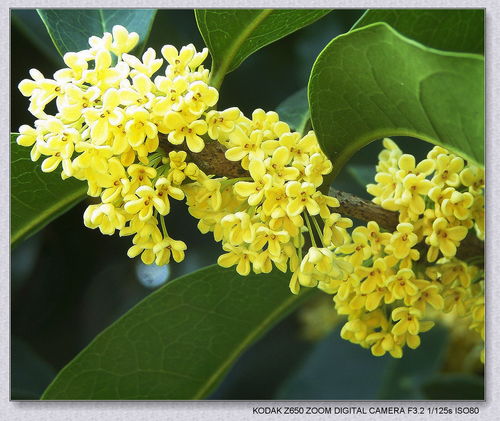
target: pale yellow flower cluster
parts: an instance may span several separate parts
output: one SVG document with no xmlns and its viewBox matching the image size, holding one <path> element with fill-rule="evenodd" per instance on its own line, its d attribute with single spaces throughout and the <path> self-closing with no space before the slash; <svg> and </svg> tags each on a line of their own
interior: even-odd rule
<svg viewBox="0 0 500 421">
<path fill-rule="evenodd" d="M 335 256 L 335 247 L 343 243 L 349 237 L 345 228 L 352 226 L 352 221 L 330 211 L 339 204 L 336 199 L 325 195 L 317 189 L 323 182 L 323 177 L 331 172 L 332 164 L 321 151 L 314 132 L 310 131 L 305 135 L 292 131 L 287 124 L 279 120 L 279 114 L 258 109 L 253 112 L 251 119 L 234 111 L 226 110 L 224 118 L 226 126 L 218 128 L 217 136 L 212 136 L 227 148 L 225 155 L 229 161 L 240 162 L 243 169 L 247 170 L 249 176 L 238 179 L 211 179 L 195 183 L 185 188 L 190 213 L 200 220 L 198 227 L 203 232 L 212 231 L 216 240 L 221 242 L 225 253 L 217 260 L 220 265 L 226 267 L 235 266 L 238 273 L 245 276 L 252 270 L 256 273 L 269 273 L 274 266 L 285 273 L 289 269 L 293 274 L 290 284 L 291 291 L 298 293 L 300 285 L 311 286 L 327 284 L 332 279 L 341 278 L 352 269 L 351 265 Z M 222 113 L 211 111 L 211 116 L 216 122 L 221 118 Z M 304 257 L 302 250 L 307 241 L 312 246 Z M 324 224 L 325 237 L 321 228 Z"/>
<path fill-rule="evenodd" d="M 352 233 L 352 242 L 338 248 L 336 252 L 353 253 L 346 258 L 356 269 L 335 291 L 334 301 L 337 311 L 349 317 L 341 332 L 342 337 L 370 349 L 374 355 L 383 355 L 388 352 L 395 357 L 401 357 L 404 344 L 413 349 L 421 344 L 419 334 L 431 328 L 435 322 L 423 319 L 435 318 L 436 314 L 451 313 L 470 319 L 470 328 L 478 332 L 484 341 L 484 273 L 479 267 L 456 258 L 457 248 L 473 226 L 479 237 L 484 238 L 484 171 L 439 147 L 432 149 L 427 158 L 417 164 L 413 155 L 403 154 L 393 141 L 385 139 L 375 179 L 377 184 L 368 185 L 368 191 L 375 196 L 373 201 L 386 209 L 398 212 L 400 222 L 393 233 L 381 233 L 377 224 L 372 221 L 365 227 L 357 227 Z M 421 253 L 427 247 L 425 258 L 429 263 L 421 265 Z"/>
<path fill-rule="evenodd" d="M 170 199 L 184 200 L 184 193 L 181 186 L 185 179 L 193 181 L 207 179 L 206 175 L 192 162 L 187 162 L 187 151 L 169 151 L 169 144 L 178 146 L 185 143 L 190 152 L 200 152 L 204 147 L 203 135 L 209 130 L 208 111 L 218 100 L 218 90 L 208 86 L 209 71 L 201 66 L 209 51 L 197 52 L 192 44 L 179 50 L 167 44 L 161 50 L 163 58 L 157 58 L 154 49 L 148 49 L 140 59 L 127 53 L 134 48 L 139 39 L 137 33 L 129 33 L 124 27 L 115 26 L 111 33 L 89 39 L 89 50 L 64 54 L 64 62 L 68 67 L 57 71 L 50 80 L 33 68 L 30 72 L 33 79 L 23 80 L 19 85 L 22 94 L 30 98 L 30 110 L 37 118 L 34 127 L 22 126 L 16 143 L 30 147 L 33 162 L 43 156 L 42 171 L 52 172 L 61 164 L 63 178 L 73 177 L 88 182 L 88 195 L 100 198 L 101 202 L 88 207 L 84 215 L 85 226 L 99 228 L 103 234 L 133 235 L 133 245 L 127 254 L 132 257 L 140 254 L 145 263 L 167 264 L 172 256 L 177 262 L 184 258 L 185 243 L 173 239 L 168 235 L 163 217 L 170 212 Z M 46 114 L 45 107 L 55 99 L 56 115 Z M 155 76 L 166 59 L 165 71 Z M 160 136 L 165 145 L 160 148 Z"/>
</svg>

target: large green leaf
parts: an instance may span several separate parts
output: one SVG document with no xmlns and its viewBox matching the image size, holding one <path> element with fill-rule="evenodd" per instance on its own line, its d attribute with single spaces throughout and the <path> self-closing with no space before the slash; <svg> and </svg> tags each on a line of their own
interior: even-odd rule
<svg viewBox="0 0 500 421">
<path fill-rule="evenodd" d="M 58 66 L 61 62 L 61 57 L 51 40 L 46 28 L 35 9 L 13 9 L 11 12 L 11 21 L 23 34 L 28 39 L 29 39 L 38 50 L 45 55 L 46 59 L 50 61 L 53 66 Z"/>
<path fill-rule="evenodd" d="M 288 288 L 288 275 L 276 271 L 269 274 L 240 276 L 232 269 L 210 266 L 170 282 L 143 300 L 125 315 L 95 338 L 93 342 L 62 370 L 43 395 L 44 399 L 200 399 L 207 396 L 240 354 L 264 332 L 285 315 L 302 299 L 312 293 L 312 289 L 298 296 L 292 295 Z"/>
<path fill-rule="evenodd" d="M 359 19 L 353 27 L 355 29 L 377 22 L 385 22 L 405 36 L 430 47 L 448 51 L 484 54 L 484 9 L 370 9 Z"/>
<path fill-rule="evenodd" d="M 80 201 L 85 197 L 87 189 L 86 184 L 75 179 L 62 180 L 59 171 L 48 173 L 43 173 L 40 168 L 40 164 L 33 163 L 30 158 L 30 149 L 17 145 L 16 140 L 18 134 L 11 134 L 11 246 L 15 244 L 37 231 Z"/>
<path fill-rule="evenodd" d="M 111 32 L 113 25 L 121 25 L 127 28 L 128 32 L 137 32 L 141 38 L 139 44 L 136 48 L 136 51 L 140 52 L 146 40 L 156 13 L 156 9 L 39 9 L 38 12 L 45 25 L 54 44 L 62 56 L 67 52 L 76 52 L 88 48 L 88 40 L 90 36 L 101 36 L 105 32 Z"/>
<path fill-rule="evenodd" d="M 370 142 L 384 137 L 401 135 L 415 137 L 447 148 L 479 164 L 484 163 L 484 58 L 477 55 L 442 52 L 425 47 L 402 36 L 384 22 L 349 32 L 334 39 L 320 54 L 313 67 L 309 83 L 309 97 L 312 124 L 322 148 L 333 161 L 335 175 L 355 152 Z"/>
<path fill-rule="evenodd" d="M 250 55 L 261 48 L 299 29 L 312 23 L 331 11 L 318 9 L 312 10 L 301 9 L 291 10 L 282 9 L 276 10 L 267 9 L 237 10 L 226 9 L 220 10 L 210 9 L 208 10 L 196 10 L 195 15 L 199 29 L 212 57 L 212 75 L 211 82 L 213 86 L 219 87 L 225 75 L 234 70 Z"/>
</svg>

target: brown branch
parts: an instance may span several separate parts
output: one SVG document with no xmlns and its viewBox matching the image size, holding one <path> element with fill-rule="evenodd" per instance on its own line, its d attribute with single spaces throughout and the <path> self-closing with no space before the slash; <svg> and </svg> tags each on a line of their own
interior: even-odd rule
<svg viewBox="0 0 500 421">
<path fill-rule="evenodd" d="M 229 178 L 233 178 L 250 177 L 249 173 L 240 166 L 239 162 L 230 161 L 225 158 L 225 147 L 217 141 L 205 138 L 205 147 L 200 153 L 192 153 L 188 148 L 186 144 L 176 145 L 170 144 L 162 134 L 160 138 L 161 145 L 167 153 L 173 150 L 183 150 L 188 154 L 189 160 L 195 163 L 202 171 L 208 175 L 214 175 L 218 177 L 225 176 Z"/>
<path fill-rule="evenodd" d="M 242 168 L 238 162 L 229 161 L 224 157 L 225 147 L 218 142 L 210 139 L 205 139 L 205 149 L 200 153 L 191 153 L 185 144 L 180 145 L 175 147 L 167 141 L 162 141 L 162 145 L 167 151 L 175 149 L 185 150 L 191 159 L 201 170 L 210 175 L 223 176 L 231 178 L 249 177 L 248 172 Z M 389 211 L 370 201 L 353 195 L 349 193 L 330 188 L 328 194 L 333 197 L 339 200 L 340 206 L 336 209 L 340 214 L 367 222 L 372 221 L 376 221 L 380 227 L 392 232 L 395 230 L 399 222 L 399 216 L 397 212 Z M 484 256 L 484 243 L 475 236 L 473 231 L 470 231 L 466 238 L 463 240 L 457 252 L 457 257 L 463 260 L 471 257 L 480 256 Z"/>
<path fill-rule="evenodd" d="M 352 218 L 356 218 L 366 222 L 371 221 L 376 221 L 380 227 L 390 231 L 395 231 L 399 221 L 399 216 L 397 212 L 389 211 L 370 201 L 353 195 L 349 193 L 330 188 L 328 194 L 333 197 L 337 198 L 341 206 L 335 210 L 344 215 L 347 215 Z"/>
<path fill-rule="evenodd" d="M 336 208 L 341 214 L 367 222 L 372 220 L 377 222 L 379 226 L 394 232 L 399 222 L 399 216 L 397 212 L 387 210 L 367 200 L 360 198 L 349 193 L 339 191 L 330 187 L 329 195 L 338 199 L 340 204 L 340 208 Z M 477 238 L 473 231 L 470 231 L 465 239 L 461 243 L 457 251 L 457 258 L 464 260 L 471 257 L 484 255 L 484 242 Z M 423 251 L 426 252 L 425 248 Z"/>
</svg>

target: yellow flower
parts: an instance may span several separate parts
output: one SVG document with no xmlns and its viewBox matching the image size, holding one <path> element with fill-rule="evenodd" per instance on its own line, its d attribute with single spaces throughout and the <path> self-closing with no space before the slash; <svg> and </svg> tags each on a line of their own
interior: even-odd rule
<svg viewBox="0 0 500 421">
<path fill-rule="evenodd" d="M 152 251 L 156 256 L 155 261 L 156 265 L 167 265 L 170 261 L 170 257 L 172 256 L 174 260 L 178 263 L 184 259 L 185 255 L 184 251 L 185 251 L 187 247 L 185 243 L 181 241 L 175 240 L 167 236 L 160 242 L 154 245 Z"/>
<path fill-rule="evenodd" d="M 116 208 L 111 204 L 107 203 L 107 204 L 92 205 L 88 206 L 84 213 L 84 225 L 93 229 L 98 227 L 103 235 L 112 235 L 116 230 L 120 230 L 125 226 L 126 218 L 121 208 Z"/>
<path fill-rule="evenodd" d="M 242 212 L 235 212 L 237 213 L 225 215 L 220 222 L 225 234 L 225 236 L 231 245 L 239 245 L 243 243 L 252 243 L 255 237 L 255 228 L 248 213 Z"/>
<path fill-rule="evenodd" d="M 293 216 L 299 215 L 305 208 L 310 215 L 316 215 L 320 213 L 320 208 L 315 198 L 322 193 L 317 192 L 315 186 L 311 183 L 305 182 L 301 183 L 297 181 L 290 181 L 286 183 L 286 194 L 291 200 L 287 206 L 287 211 L 288 215 Z"/>
<path fill-rule="evenodd" d="M 408 154 L 404 154 L 399 157 L 398 164 L 400 169 L 397 173 L 397 175 L 400 179 L 404 179 L 408 174 L 421 175 L 426 176 L 433 172 L 435 168 L 435 162 L 431 159 L 425 159 L 420 162 L 416 165 L 415 158 L 413 155 Z"/>
<path fill-rule="evenodd" d="M 372 292 L 379 287 L 385 286 L 388 276 L 392 275 L 392 271 L 389 270 L 386 263 L 386 259 L 380 257 L 375 259 L 372 265 L 367 267 L 363 266 L 356 267 L 356 272 L 361 278 L 365 278 L 360 286 L 360 292 L 367 294 Z"/>
<path fill-rule="evenodd" d="M 223 248 L 227 253 L 221 255 L 218 259 L 218 264 L 223 267 L 227 268 L 236 265 L 236 270 L 240 275 L 245 276 L 249 274 L 251 269 L 251 264 L 255 259 L 257 257 L 257 253 L 251 250 L 244 246 L 233 246 L 229 244 L 224 244 Z"/>
<path fill-rule="evenodd" d="M 332 170 L 332 163 L 324 154 L 320 153 L 315 153 L 310 156 L 309 163 L 305 169 L 305 175 L 306 173 L 305 181 L 311 182 L 313 184 L 318 188 L 323 182 L 323 175 L 329 174 Z"/>
<path fill-rule="evenodd" d="M 163 95 L 155 95 L 151 109 L 152 112 L 158 119 L 159 130 L 165 133 L 169 131 L 168 127 L 165 125 L 164 118 L 168 111 L 179 111 L 182 101 L 182 96 L 188 88 L 188 82 L 185 77 L 179 76 L 173 79 L 163 76 L 157 76 L 154 80 L 155 85 L 160 94 L 165 94 Z"/>
<path fill-rule="evenodd" d="M 485 181 L 484 169 L 479 167 L 470 165 L 463 169 L 460 175 L 460 179 L 462 184 L 468 187 L 471 193 L 480 193 L 484 187 Z"/>
<path fill-rule="evenodd" d="M 282 250 L 282 245 L 288 242 L 290 239 L 288 232 L 284 231 L 274 231 L 264 226 L 260 226 L 262 227 L 257 228 L 256 233 L 251 245 L 251 249 L 258 251 L 263 249 L 267 243 L 267 249 L 272 257 L 277 257 L 281 254 Z"/>
<path fill-rule="evenodd" d="M 410 333 L 412 335 L 417 335 L 420 331 L 420 319 L 422 316 L 421 312 L 417 309 L 410 307 L 398 307 L 392 311 L 391 315 L 393 320 L 397 322 L 393 327 L 391 332 L 396 336 L 403 335 L 406 333 Z"/>
<path fill-rule="evenodd" d="M 291 216 L 286 214 L 278 217 L 272 217 L 269 221 L 269 227 L 274 230 L 284 230 L 290 234 L 290 236 L 294 237 L 298 236 L 300 230 L 304 225 L 304 221 L 301 215 Z"/>
<path fill-rule="evenodd" d="M 124 181 L 124 194 L 130 194 L 135 192 L 139 187 L 143 185 L 152 186 L 152 179 L 156 177 L 157 173 L 155 169 L 151 167 L 138 164 L 132 164 L 127 168 L 127 172 L 130 176 L 130 179 Z"/>
<path fill-rule="evenodd" d="M 459 244 L 466 236 L 468 231 L 466 227 L 462 226 L 452 226 L 445 218 L 441 217 L 435 220 L 432 227 L 434 232 L 426 239 L 426 243 L 430 245 L 428 256 L 428 261 L 433 261 L 437 258 L 436 251 L 438 248 L 445 257 L 451 257 L 455 256 Z M 433 260 L 429 259 L 430 256 Z"/>
<path fill-rule="evenodd" d="M 111 203 L 120 198 L 125 184 L 128 178 L 125 170 L 123 166 L 117 158 L 111 158 L 108 163 L 109 180 L 107 184 L 104 186 L 105 188 L 101 195 L 102 203 Z"/>
<path fill-rule="evenodd" d="M 216 179 L 210 179 L 206 178 L 200 182 L 202 188 L 196 197 L 196 199 L 201 205 L 205 204 L 210 207 L 214 211 L 218 211 L 222 205 L 222 201 L 221 184 L 220 180 Z"/>
<path fill-rule="evenodd" d="M 459 220 L 463 221 L 469 218 L 471 214 L 471 208 L 474 202 L 474 198 L 471 193 L 467 192 L 461 193 L 457 191 L 454 191 L 449 199 L 444 199 L 441 206 L 443 214 L 448 217 L 453 216 Z"/>
<path fill-rule="evenodd" d="M 368 237 L 363 233 L 355 229 L 352 234 L 352 243 L 348 244 L 344 244 L 336 249 L 341 253 L 350 254 L 349 258 L 349 262 L 355 266 L 360 266 L 365 260 L 369 259 L 372 255 L 371 248 L 368 243 Z"/>
<path fill-rule="evenodd" d="M 266 173 L 266 169 L 264 163 L 258 160 L 251 160 L 249 167 L 249 171 L 251 176 L 254 181 L 248 182 L 240 181 L 234 184 L 234 190 L 238 195 L 248 198 L 248 203 L 252 206 L 258 205 L 263 199 L 265 191 L 272 187 L 272 176 Z"/>
<path fill-rule="evenodd" d="M 185 196 L 183 191 L 178 187 L 173 186 L 170 180 L 164 177 L 159 177 L 155 184 L 155 187 L 157 196 L 164 204 L 164 208 L 163 213 L 157 208 L 160 214 L 165 215 L 170 212 L 170 204 L 168 196 L 172 197 L 176 200 L 183 200 Z"/>
<path fill-rule="evenodd" d="M 136 148 L 142 145 L 146 139 L 150 139 L 154 140 L 154 145 L 149 152 L 152 152 L 158 148 L 158 139 L 157 135 L 158 133 L 156 125 L 150 121 L 150 113 L 145 108 L 137 106 L 129 106 L 126 110 L 126 115 L 128 120 L 125 124 L 125 129 L 129 143 L 132 147 Z"/>
<path fill-rule="evenodd" d="M 135 32 L 128 32 L 126 28 L 120 25 L 115 25 L 112 29 L 113 41 L 110 47 L 111 51 L 119 57 L 122 53 L 126 53 L 132 50 L 137 44 L 139 40 L 139 35 Z"/>
<path fill-rule="evenodd" d="M 155 101 L 156 96 L 153 92 L 154 86 L 149 77 L 139 73 L 132 78 L 132 85 L 128 81 L 123 81 L 118 92 L 120 103 L 125 106 L 140 106 L 148 110 L 151 110 Z"/>
<path fill-rule="evenodd" d="M 130 68 L 125 62 L 119 62 L 115 67 L 111 67 L 112 61 L 111 54 L 106 49 L 100 49 L 96 52 L 94 68 L 86 72 L 85 82 L 89 83 L 91 85 L 96 86 L 103 91 L 107 90 L 109 88 L 114 88 L 118 87 L 121 81 L 127 78 Z"/>
<path fill-rule="evenodd" d="M 199 115 L 208 108 L 216 104 L 218 100 L 218 91 L 214 88 L 209 86 L 205 83 L 201 81 L 195 81 L 189 85 L 188 92 L 184 99 L 185 106 L 189 109 L 190 112 L 194 114 Z"/>
<path fill-rule="evenodd" d="M 80 119 L 87 108 L 91 108 L 97 110 L 96 105 L 98 100 L 100 100 L 101 92 L 98 87 L 92 86 L 87 89 L 83 89 L 76 85 L 70 83 L 66 83 L 63 94 L 57 97 L 57 107 L 62 119 L 68 122 L 74 122 Z M 110 101 L 107 97 L 105 101 Z M 93 120 L 97 120 L 97 115 Z M 104 110 L 105 113 L 108 110 Z"/>
<path fill-rule="evenodd" d="M 225 153 L 226 158 L 231 161 L 240 161 L 247 156 L 251 160 L 262 160 L 264 157 L 264 152 L 260 146 L 262 142 L 262 131 L 256 130 L 252 131 L 249 135 L 240 127 L 236 126 L 234 130 L 229 135 L 229 148 Z"/>
<path fill-rule="evenodd" d="M 453 288 L 449 288 L 444 290 L 443 296 L 444 300 L 444 307 L 443 312 L 448 313 L 454 311 L 459 316 L 464 316 L 467 312 L 466 304 L 468 299 L 470 295 L 470 291 L 462 287 L 455 287 Z"/>
<path fill-rule="evenodd" d="M 340 204 L 337 198 L 322 194 L 319 190 L 314 197 L 314 198 L 320 209 L 319 215 L 322 219 L 326 219 L 330 216 L 331 212 L 330 213 L 330 208 L 339 207 Z"/>
<path fill-rule="evenodd" d="M 439 266 L 439 270 L 441 273 L 441 279 L 442 283 L 446 285 L 450 285 L 457 280 L 462 287 L 467 288 L 469 287 L 472 279 L 476 274 L 478 270 L 476 266 L 471 265 L 469 266 L 464 262 L 457 259 L 454 259 L 451 261 L 443 264 Z"/>
<path fill-rule="evenodd" d="M 182 75 L 186 73 L 189 69 L 188 67 L 195 56 L 196 50 L 193 44 L 188 44 L 190 45 L 182 47 L 179 52 L 174 46 L 170 45 L 166 45 L 162 47 L 161 52 L 164 58 L 168 61 L 169 65 L 166 72 L 172 74 L 173 76 Z"/>
<path fill-rule="evenodd" d="M 279 117 L 277 113 L 273 111 L 267 112 L 261 109 L 257 109 L 252 112 L 251 130 L 254 131 L 258 130 L 262 132 L 263 138 L 268 139 L 274 139 L 275 137 L 274 128 L 275 124 L 279 122 Z"/>
<path fill-rule="evenodd" d="M 253 262 L 253 271 L 258 274 L 261 273 L 269 273 L 272 271 L 272 267 L 273 259 L 277 259 L 277 256 L 273 256 L 267 248 L 266 250 L 260 251 Z M 286 269 L 282 271 L 286 273 Z"/>
<path fill-rule="evenodd" d="M 241 116 L 241 111 L 236 107 L 232 107 L 225 110 L 221 111 L 212 110 L 208 112 L 206 116 L 206 120 L 208 125 L 208 134 L 212 140 L 221 140 L 226 141 L 228 134 L 232 132 L 235 128 L 236 122 Z"/>
<path fill-rule="evenodd" d="M 403 188 L 404 190 L 401 199 L 401 203 L 408 207 L 410 211 L 418 215 L 423 214 L 425 207 L 425 203 L 422 195 L 426 195 L 433 186 L 431 182 L 423 177 L 425 176 L 423 175 L 408 174 L 403 181 Z"/>
<path fill-rule="evenodd" d="M 427 304 L 431 305 L 435 310 L 442 310 L 444 307 L 444 301 L 442 296 L 440 293 L 440 287 L 436 284 L 427 281 L 421 280 L 417 280 L 419 284 L 419 293 L 413 296 L 408 298 L 408 304 L 424 313 Z"/>
<path fill-rule="evenodd" d="M 294 162 L 303 164 L 307 166 L 310 159 L 310 155 L 320 152 L 320 150 L 316 136 L 313 131 L 309 131 L 306 135 L 298 139 L 295 145 L 291 144 L 289 148 Z M 284 139 L 280 139 L 280 142 L 286 143 Z"/>
<path fill-rule="evenodd" d="M 142 57 L 142 62 L 136 57 L 132 55 L 127 54 L 123 54 L 122 57 L 123 61 L 136 71 L 131 71 L 131 76 L 133 77 L 139 74 L 143 74 L 149 78 L 160 68 L 163 62 L 161 58 L 156 60 L 156 53 L 154 49 L 148 48 Z"/>
<path fill-rule="evenodd" d="M 175 112 L 168 112 L 165 118 L 165 122 L 171 131 L 168 135 L 168 141 L 175 145 L 179 145 L 186 141 L 188 147 L 192 152 L 199 153 L 204 148 L 205 144 L 201 136 L 207 132 L 207 123 L 203 120 L 196 120 L 189 123 L 179 112 Z"/>
<path fill-rule="evenodd" d="M 454 187 L 458 187 L 460 183 L 460 178 L 459 174 L 462 170 L 464 166 L 464 161 L 462 158 L 449 154 L 441 153 L 436 158 L 436 170 L 434 176 L 431 181 L 436 185 L 441 186 L 447 185 Z"/>
<path fill-rule="evenodd" d="M 374 356 L 383 356 L 387 351 L 395 358 L 402 358 L 402 349 L 400 345 L 395 342 L 393 334 L 389 332 L 376 332 L 372 333 L 366 337 L 366 341 L 368 344 L 372 344 L 370 350 Z"/>
<path fill-rule="evenodd" d="M 86 122 L 91 127 L 90 136 L 93 142 L 98 145 L 102 145 L 105 143 L 109 136 L 111 126 L 116 126 L 122 123 L 124 119 L 124 114 L 122 109 L 118 108 L 118 104 L 120 103 L 120 99 L 117 89 L 109 89 L 103 94 L 102 107 L 93 107 L 87 108 L 82 112 Z"/>
<path fill-rule="evenodd" d="M 41 72 L 35 69 L 31 69 L 29 73 L 33 80 L 27 79 L 22 80 L 19 84 L 18 87 L 23 96 L 30 97 L 30 105 L 28 110 L 35 116 L 41 118 L 45 117 L 44 109 L 46 105 L 59 95 L 62 93 L 60 84 L 52 79 L 46 79 Z"/>
<path fill-rule="evenodd" d="M 124 209 L 129 213 L 133 215 L 138 214 L 140 220 L 145 221 L 151 218 L 153 214 L 153 209 L 155 209 L 162 215 L 166 215 L 169 210 L 164 202 L 153 188 L 149 186 L 141 186 L 136 191 L 134 195 L 129 195 L 124 198 L 125 202 Z"/>
<path fill-rule="evenodd" d="M 442 210 L 442 205 L 445 199 L 447 201 L 456 190 L 452 187 L 442 187 L 436 186 L 432 188 L 428 191 L 428 196 L 434 203 L 434 212 L 436 217 L 440 217 L 445 216 Z"/>
<path fill-rule="evenodd" d="M 397 227 L 396 232 L 393 233 L 390 242 L 390 250 L 394 256 L 398 259 L 403 259 L 409 255 L 412 247 L 418 242 L 418 237 L 413 231 L 413 225 L 410 223 L 400 223 Z"/>
<path fill-rule="evenodd" d="M 290 159 L 290 153 L 286 147 L 279 147 L 274 150 L 271 157 L 267 158 L 264 162 L 269 174 L 273 175 L 274 185 L 280 185 L 286 181 L 295 180 L 299 177 L 299 172 L 296 168 L 288 166 Z"/>
<path fill-rule="evenodd" d="M 283 186 L 273 186 L 265 191 L 265 197 L 264 201 L 262 205 L 262 210 L 264 214 L 272 217 L 273 218 L 278 218 L 286 215 L 286 209 L 288 202 L 288 197 L 286 196 L 285 187 Z"/>
<path fill-rule="evenodd" d="M 359 319 L 353 319 L 344 324 L 341 330 L 341 337 L 351 342 L 358 343 L 364 341 L 368 334 L 368 326 L 363 320 Z"/>
<path fill-rule="evenodd" d="M 393 236 L 389 233 L 381 233 L 380 228 L 377 222 L 373 221 L 369 221 L 366 227 L 361 226 L 356 228 L 356 232 L 360 232 L 367 237 L 370 244 L 373 255 L 378 255 L 381 251 L 383 246 L 386 246 Z"/>
<path fill-rule="evenodd" d="M 375 180 L 378 184 L 367 184 L 367 192 L 374 196 L 373 202 L 381 206 L 386 209 L 393 210 L 399 210 L 400 205 L 396 203 L 395 198 L 400 196 L 401 184 L 401 180 L 396 175 L 396 171 L 393 169 L 389 169 L 385 172 L 378 172 L 375 176 Z"/>
<path fill-rule="evenodd" d="M 76 87 L 68 81 L 77 84 L 82 83 L 85 76 L 85 73 L 88 69 L 88 62 L 94 57 L 87 51 L 82 51 L 77 53 L 73 52 L 68 52 L 64 54 L 63 59 L 68 68 L 64 68 L 59 70 L 54 73 L 54 79 L 58 82 L 63 83 L 67 83 L 64 90 L 70 87 Z"/>
<path fill-rule="evenodd" d="M 82 153 L 73 160 L 73 166 L 78 169 L 89 169 L 94 177 L 100 173 L 101 174 L 107 173 L 108 169 L 108 163 L 113 154 L 111 148 L 108 146 L 97 146 L 84 141 L 76 143 L 75 150 Z"/>
<path fill-rule="evenodd" d="M 408 297 L 414 296 L 419 292 L 418 288 L 415 283 L 415 276 L 414 272 L 410 269 L 400 269 L 397 273 L 389 278 L 387 283 L 387 287 L 390 291 L 395 299 L 405 299 Z"/>
<path fill-rule="evenodd" d="M 186 177 L 184 171 L 188 165 L 185 161 L 187 157 L 187 153 L 184 151 L 170 151 L 168 157 L 168 163 L 170 167 L 167 178 L 175 184 L 179 185 L 183 182 Z"/>
<path fill-rule="evenodd" d="M 350 239 L 346 229 L 352 227 L 352 221 L 348 218 L 344 218 L 338 213 L 333 213 L 324 221 L 323 234 L 323 240 L 325 244 L 332 244 L 336 246 L 340 246 Z"/>
</svg>

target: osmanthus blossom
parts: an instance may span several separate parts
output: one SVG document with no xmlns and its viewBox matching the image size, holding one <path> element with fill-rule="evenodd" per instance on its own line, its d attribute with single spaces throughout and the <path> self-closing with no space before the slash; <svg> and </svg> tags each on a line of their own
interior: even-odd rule
<svg viewBox="0 0 500 421">
<path fill-rule="evenodd" d="M 184 260 L 188 245 L 170 236 L 167 229 L 172 200 L 185 200 L 190 214 L 198 220 L 198 227 L 203 234 L 211 232 L 224 251 L 217 261 L 223 267 L 235 267 L 237 274 L 268 273 L 274 269 L 290 273 L 289 290 L 298 295 L 302 287 L 316 287 L 333 296 L 333 303 L 338 313 L 347 317 L 340 336 L 370 350 L 376 357 L 388 353 L 399 359 L 405 346 L 415 348 L 421 343 L 419 334 L 431 328 L 437 311 L 471 318 L 470 327 L 484 337 L 484 279 L 479 267 L 460 260 L 456 253 L 471 228 L 484 239 L 484 170 L 437 146 L 421 161 L 401 151 L 391 139 L 384 139 L 374 183 L 366 188 L 377 205 L 398 213 L 399 223 L 389 231 L 373 221 L 353 229 L 353 221 L 339 213 L 340 201 L 323 193 L 324 181 L 334 168 L 329 158 L 322 152 L 314 131 L 296 132 L 273 111 L 256 110 L 248 117 L 237 107 L 218 110 L 219 92 L 209 84 L 210 71 L 202 66 L 209 50 L 196 51 L 192 43 L 179 49 L 166 44 L 158 55 L 151 47 L 140 58 L 130 54 L 140 38 L 119 25 L 109 33 L 89 38 L 89 49 L 64 54 L 65 67 L 48 78 L 34 68 L 19 85 L 20 92 L 31 99 L 29 109 L 37 119 L 33 126 L 22 125 L 16 143 L 31 148 L 31 160 L 43 159 L 42 171 L 50 172 L 62 167 L 61 176 L 87 181 L 89 194 L 101 201 L 88 206 L 84 214 L 84 225 L 108 235 L 132 236 L 132 244 L 127 253 L 130 258 L 139 257 L 147 264 L 163 265 Z M 227 163 L 241 166 L 241 178 L 229 178 L 202 170 L 197 157 L 210 144 L 221 143 Z M 56 115 L 46 114 L 45 107 L 55 100 Z"/>
</svg>

